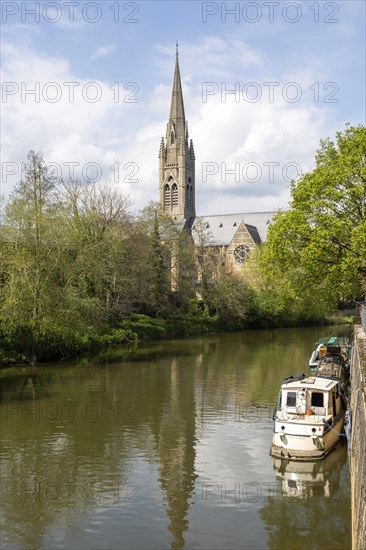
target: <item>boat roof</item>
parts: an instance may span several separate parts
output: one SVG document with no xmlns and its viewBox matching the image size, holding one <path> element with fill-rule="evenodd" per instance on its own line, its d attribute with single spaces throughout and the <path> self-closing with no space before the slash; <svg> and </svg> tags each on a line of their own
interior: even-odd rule
<svg viewBox="0 0 366 550">
<path fill-rule="evenodd" d="M 334 361 L 320 361 L 317 368 L 315 372 L 315 377 L 334 376 L 341 378 L 342 376 L 343 368 L 341 363 Z"/>
<path fill-rule="evenodd" d="M 330 391 L 334 386 L 338 384 L 338 382 L 334 380 L 331 380 L 327 378 L 322 378 L 314 376 L 310 376 L 300 380 L 285 383 L 281 385 L 281 389 L 297 389 L 297 390 L 305 388 L 314 389 L 322 391 Z"/>
<path fill-rule="evenodd" d="M 343 336 L 333 336 L 329 337 L 323 337 L 317 340 L 314 346 L 315 350 L 320 344 L 332 346 L 340 345 L 345 345 L 349 344 L 349 340 L 347 337 Z"/>
</svg>

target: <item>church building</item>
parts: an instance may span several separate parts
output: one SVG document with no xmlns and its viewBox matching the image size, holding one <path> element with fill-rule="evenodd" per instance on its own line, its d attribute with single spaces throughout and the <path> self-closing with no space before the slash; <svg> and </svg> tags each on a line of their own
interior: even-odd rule
<svg viewBox="0 0 366 550">
<path fill-rule="evenodd" d="M 184 106 L 177 48 L 170 109 L 165 138 L 161 138 L 159 154 L 159 202 L 163 212 L 170 215 L 181 230 L 185 229 L 193 237 L 196 253 L 196 258 L 200 258 L 200 250 L 205 249 L 205 253 L 211 257 L 213 263 L 212 267 L 223 266 L 226 271 L 240 272 L 243 263 L 255 247 L 266 239 L 267 227 L 275 212 L 244 213 L 201 216 L 196 216 L 195 192 L 196 188 L 195 173 L 195 153 L 192 139 L 189 139 L 188 128 Z"/>
</svg>

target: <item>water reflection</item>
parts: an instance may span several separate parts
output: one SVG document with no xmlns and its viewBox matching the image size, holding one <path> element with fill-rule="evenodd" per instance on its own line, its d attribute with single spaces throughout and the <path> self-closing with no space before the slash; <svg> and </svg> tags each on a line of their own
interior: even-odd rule
<svg viewBox="0 0 366 550">
<path fill-rule="evenodd" d="M 273 481 L 272 460 L 268 455 L 272 427 L 271 412 L 280 382 L 287 375 L 306 368 L 309 351 L 323 329 L 296 330 L 230 334 L 175 342 L 167 342 L 114 351 L 77 363 L 44 366 L 31 369 L 10 369 L 0 372 L 2 437 L 1 457 L 2 497 L 2 548 L 171 548 L 196 547 L 227 548 L 292 547 L 282 537 L 300 507 L 308 500 L 318 519 L 328 517 L 328 510 L 322 509 L 323 503 L 336 500 L 334 514 L 349 518 L 339 507 L 349 500 L 344 464 L 346 459 L 343 449 L 338 450 L 312 470 L 293 470 L 290 463 L 275 463 L 276 475 L 281 484 L 281 498 L 263 498 L 259 501 L 237 501 L 233 491 L 251 484 L 265 488 Z M 212 495 L 212 486 L 226 487 L 226 495 Z M 315 486 L 325 487 L 322 498 L 311 496 Z M 287 501 L 298 501 L 299 507 L 287 506 Z M 202 491 L 204 483 L 209 489 L 204 500 Z M 344 529 L 343 542 L 350 539 Z M 299 539 L 293 538 L 294 549 Z"/>
<path fill-rule="evenodd" d="M 276 475 L 276 479 L 280 480 L 282 496 L 300 499 L 304 500 L 309 499 L 320 498 L 329 499 L 339 491 L 340 474 L 347 461 L 347 455 L 346 446 L 340 442 L 335 450 L 323 460 L 311 462 L 300 462 L 285 460 L 273 457 L 273 464 Z"/>
<path fill-rule="evenodd" d="M 267 499 L 267 503 L 260 512 L 269 536 L 268 548 L 275 550 L 282 548 L 295 548 L 302 543 L 306 549 L 342 549 L 350 547 L 350 534 L 351 518 L 349 502 L 350 496 L 349 477 L 346 465 L 347 459 L 347 446 L 340 443 L 334 451 L 322 461 L 312 462 L 294 462 L 273 458 L 273 465 L 279 485 L 279 490 L 283 498 Z"/>
<path fill-rule="evenodd" d="M 194 380 L 193 372 L 187 373 L 176 357 L 170 362 L 170 385 L 169 389 L 170 397 L 161 419 L 159 433 L 159 451 L 160 473 L 159 481 L 164 492 L 168 506 L 167 513 L 169 520 L 168 529 L 172 535 L 171 544 L 172 549 L 182 548 L 184 544 L 184 533 L 188 528 L 187 515 L 196 477 L 194 472 L 195 456 L 195 421 Z"/>
<path fill-rule="evenodd" d="M 163 502 L 169 522 L 167 528 L 171 535 L 171 548 L 181 548 L 184 544 L 184 533 L 188 527 L 187 514 L 196 476 L 194 472 L 196 416 L 194 382 L 195 355 L 183 363 L 178 356 L 156 362 L 139 363 L 121 370 L 112 365 L 85 370 L 56 369 L 40 368 L 38 372 L 19 376 L 3 376 L 2 385 L 2 478 L 7 481 L 3 489 L 2 510 L 5 529 L 3 544 L 8 544 L 15 538 L 21 548 L 51 547 L 63 540 L 63 531 L 58 525 L 65 525 L 67 530 L 78 529 L 78 523 L 96 509 L 111 506 L 127 509 L 133 517 L 137 508 L 150 513 L 146 491 L 152 490 L 140 478 L 139 470 L 145 462 L 159 465 L 158 481 L 163 494 L 158 494 L 158 500 Z M 74 516 L 76 510 L 78 517 L 76 523 Z"/>
</svg>

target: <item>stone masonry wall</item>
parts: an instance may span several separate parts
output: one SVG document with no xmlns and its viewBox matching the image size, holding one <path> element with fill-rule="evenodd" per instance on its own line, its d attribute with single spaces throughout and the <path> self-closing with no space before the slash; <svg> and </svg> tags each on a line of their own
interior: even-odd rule
<svg viewBox="0 0 366 550">
<path fill-rule="evenodd" d="M 353 550 L 366 550 L 366 335 L 361 325 L 354 325 L 354 347 L 352 356 L 351 375 L 352 386 L 351 397 L 351 410 L 352 426 L 350 448 L 351 492 L 352 508 L 352 546 Z"/>
</svg>

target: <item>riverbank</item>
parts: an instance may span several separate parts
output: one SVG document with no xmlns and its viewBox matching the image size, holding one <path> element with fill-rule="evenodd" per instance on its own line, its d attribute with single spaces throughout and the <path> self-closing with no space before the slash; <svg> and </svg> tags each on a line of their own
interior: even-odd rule
<svg viewBox="0 0 366 550">
<path fill-rule="evenodd" d="M 156 318 L 141 314 L 135 314 L 113 327 L 105 327 L 98 332 L 81 333 L 70 327 L 68 331 L 52 329 L 39 337 L 35 344 L 36 352 L 32 356 L 32 348 L 28 334 L 14 338 L 15 344 L 8 340 L 3 339 L 0 348 L 0 366 L 5 366 L 31 364 L 69 359 L 88 353 L 111 347 L 119 346 L 136 342 L 149 341 L 164 339 L 179 338 L 247 329 L 284 328 L 335 324 L 332 318 L 304 318 L 290 319 L 281 318 L 273 319 L 252 314 L 244 318 L 224 321 L 216 316 L 210 315 L 205 311 L 197 307 L 187 313 L 169 317 L 168 319 Z M 339 316 L 337 324 L 341 324 Z"/>
<path fill-rule="evenodd" d="M 350 461 L 351 485 L 352 519 L 352 546 L 353 550 L 364 550 L 366 543 L 366 451 L 365 443 L 366 439 L 366 334 L 362 326 L 358 324 L 354 326 L 354 344 L 352 356 L 351 374 L 352 378 L 351 405 L 352 430 L 350 447 L 349 451 Z"/>
<path fill-rule="evenodd" d="M 57 361 L 72 358 L 82 354 L 110 347 L 142 341 L 158 340 L 164 338 L 182 337 L 206 333 L 215 332 L 219 329 L 216 318 L 200 316 L 179 316 L 169 319 L 154 318 L 140 314 L 134 314 L 130 319 L 121 322 L 115 327 L 103 327 L 98 331 L 80 332 L 76 330 L 60 330 L 52 329 L 37 339 L 33 346 L 37 349 L 34 353 L 29 342 L 25 338 L 24 349 L 20 338 L 15 339 L 15 345 L 11 340 L 4 341 L 0 349 L 0 366 L 38 363 L 49 361 Z"/>
</svg>

